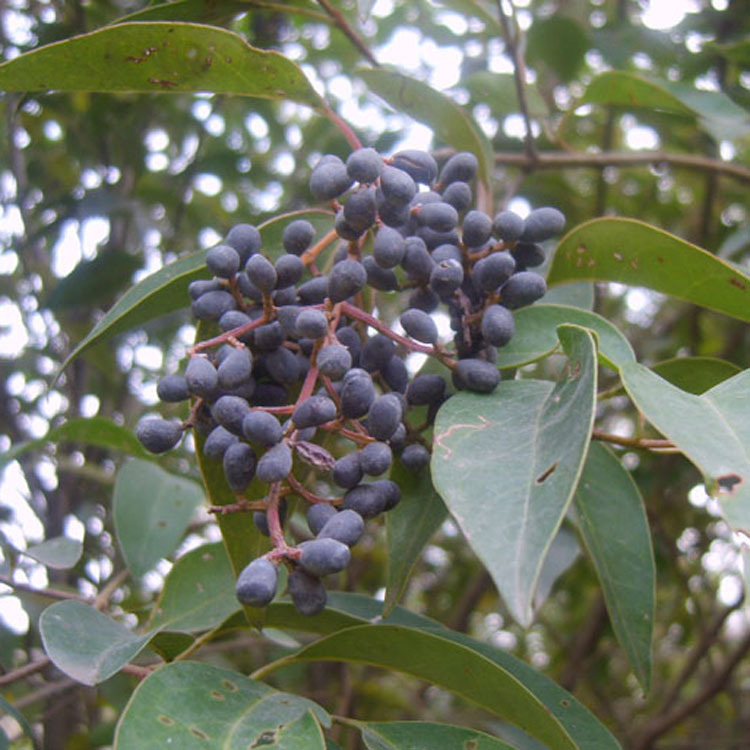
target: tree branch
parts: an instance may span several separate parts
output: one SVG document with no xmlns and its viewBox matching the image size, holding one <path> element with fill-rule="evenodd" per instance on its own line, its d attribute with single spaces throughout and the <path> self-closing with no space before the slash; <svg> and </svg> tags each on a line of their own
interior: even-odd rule
<svg viewBox="0 0 750 750">
<path fill-rule="evenodd" d="M 332 6 L 328 0 L 318 0 L 319 4 L 331 18 L 335 26 L 340 29 L 358 50 L 370 63 L 376 67 L 381 67 L 379 63 L 369 48 L 349 24 L 341 12 Z"/>
</svg>

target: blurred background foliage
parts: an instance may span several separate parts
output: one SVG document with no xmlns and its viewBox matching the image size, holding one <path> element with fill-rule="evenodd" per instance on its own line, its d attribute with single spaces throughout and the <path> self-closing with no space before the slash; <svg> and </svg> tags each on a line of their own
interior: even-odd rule
<svg viewBox="0 0 750 750">
<path fill-rule="evenodd" d="M 4 125 L 0 146 L 0 450 L 37 437 L 71 417 L 99 415 L 130 427 L 156 404 L 156 381 L 175 369 L 195 333 L 186 313 L 170 314 L 86 351 L 51 385 L 61 363 L 125 288 L 183 254 L 212 245 L 236 222 L 256 222 L 309 205 L 307 185 L 311 166 L 322 153 L 348 154 L 348 145 L 331 123 L 300 105 L 214 95 L 49 94 L 0 94 Z M 520 29 L 533 143 L 526 143 L 511 57 L 495 3 L 474 0 L 350 2 L 332 3 L 374 57 L 443 91 L 473 114 L 496 151 L 494 208 L 556 205 L 566 213 L 570 227 L 602 214 L 642 219 L 746 268 L 750 258 L 747 192 L 750 181 L 750 133 L 743 110 L 750 102 L 750 14 L 741 0 L 634 2 L 623 0 L 516 0 L 513 19 Z M 512 623 L 489 580 L 451 522 L 429 544 L 407 590 L 405 605 L 471 635 L 508 649 L 577 694 L 628 747 L 740 749 L 750 733 L 749 623 L 743 603 L 737 546 L 690 464 L 681 457 L 626 453 L 625 461 L 643 491 L 653 535 L 658 575 L 652 691 L 643 695 L 614 639 L 593 570 L 572 534 L 550 577 L 550 592 L 528 633 Z M 36 622 L 48 599 L 30 590 L 52 587 L 91 597 L 114 579 L 113 612 L 126 613 L 131 625 L 143 620 L 171 565 L 166 559 L 140 580 L 116 579 L 124 566 L 113 540 L 110 498 L 119 456 L 89 445 L 63 444 L 24 454 L 4 468 L 0 490 L 1 575 L 15 587 L 0 584 L 0 666 L 5 675 L 42 657 Z M 277 50 L 294 61 L 364 141 L 386 153 L 405 145 L 445 149 L 426 126 L 394 111 L 368 90 L 355 69 L 369 61 L 326 11 L 327 2 L 178 2 L 10 0 L 0 6 L 1 59 L 140 13 L 134 19 L 181 19 L 226 26 L 260 48 Z M 743 368 L 750 366 L 750 333 L 741 322 L 639 289 L 599 283 L 594 308 L 622 329 L 645 364 L 685 355 L 721 357 Z M 372 719 L 409 718 L 446 721 L 508 732 L 447 692 L 367 667 L 315 664 L 293 668 L 273 678 L 278 687 L 309 696 L 339 714 Z M 42 727 L 45 748 L 92 748 L 109 745 L 116 717 L 132 689 L 133 678 L 119 674 L 96 690 L 81 687 L 49 667 L 3 686 L 3 696 Z M 614 86 L 595 96 L 588 83 L 612 68 L 650 79 L 695 106 L 691 113 L 616 101 Z M 370 541 L 359 545 L 342 587 L 375 595 L 383 585 L 386 560 L 382 531 L 372 528 Z M 245 633 L 211 644 L 205 657 L 244 672 L 267 662 L 280 647 Z M 83 554 L 73 569 L 53 570 L 22 554 L 30 544 L 63 535 L 83 541 Z M 610 432 L 632 432 L 640 427 L 626 397 L 603 400 L 598 422 Z M 213 520 L 200 512 L 179 552 L 219 537 Z M 187 476 L 198 476 L 189 442 L 161 464 Z M 575 106 L 588 90 L 590 103 Z"/>
</svg>

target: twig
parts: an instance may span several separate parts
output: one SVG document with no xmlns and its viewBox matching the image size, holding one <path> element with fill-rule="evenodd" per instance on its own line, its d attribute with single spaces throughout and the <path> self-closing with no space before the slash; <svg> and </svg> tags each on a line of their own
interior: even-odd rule
<svg viewBox="0 0 750 750">
<path fill-rule="evenodd" d="M 595 428 L 592 432 L 592 438 L 599 440 L 629 447 L 661 450 L 668 449 L 674 449 L 675 445 L 670 440 L 621 437 L 617 435 L 606 433 Z"/>
<path fill-rule="evenodd" d="M 322 107 L 326 116 L 339 130 L 348 142 L 352 149 L 356 150 L 362 147 L 362 143 L 349 125 L 333 109 L 326 101 L 321 98 Z"/>
<path fill-rule="evenodd" d="M 326 0 L 318 0 L 319 5 L 326 11 L 333 21 L 334 25 L 340 29 L 367 60 L 375 67 L 381 67 L 379 63 L 372 52 L 360 37 L 351 27 L 341 12 L 335 8 Z"/>
<path fill-rule="evenodd" d="M 511 27 L 510 21 L 503 7 L 503 0 L 498 0 L 497 4 L 500 22 L 503 28 L 506 44 L 511 54 L 514 78 L 519 104 L 525 127 L 525 133 L 524 144 L 526 157 L 533 163 L 538 158 L 533 136 L 526 92 L 526 68 L 520 48 L 520 36 L 517 23 L 515 23 L 515 34 Z M 507 0 L 512 10 L 514 23 L 515 21 L 515 10 L 511 0 Z"/>
<path fill-rule="evenodd" d="M 51 663 L 49 657 L 43 657 L 0 676 L 0 686 L 7 685 L 19 680 L 23 679 L 45 668 Z"/>
<path fill-rule="evenodd" d="M 712 699 L 723 690 L 734 669 L 750 650 L 750 632 L 740 642 L 737 647 L 718 671 L 703 686 L 694 696 L 669 714 L 655 716 L 653 720 L 649 722 L 633 744 L 633 750 L 649 750 L 657 738 L 692 715 L 704 704 Z"/>
<path fill-rule="evenodd" d="M 124 569 L 110 579 L 100 591 L 94 599 L 93 606 L 97 609 L 101 609 L 105 607 L 114 592 L 129 577 L 130 573 L 129 569 Z"/>
<path fill-rule="evenodd" d="M 48 683 L 36 690 L 20 698 L 13 703 L 14 707 L 20 711 L 28 706 L 38 702 L 58 693 L 63 692 L 69 689 L 83 686 L 77 683 L 74 679 L 66 678 L 55 682 Z"/>
<path fill-rule="evenodd" d="M 44 588 L 36 588 L 27 584 L 15 582 L 9 577 L 4 575 L 0 575 L 0 583 L 8 586 L 18 591 L 61 600 L 67 600 L 71 599 L 80 601 L 89 602 L 89 599 L 79 594 L 54 589 Z"/>
<path fill-rule="evenodd" d="M 495 154 L 495 165 L 515 166 L 527 170 L 573 168 L 601 168 L 607 166 L 637 166 L 666 164 L 672 166 L 711 172 L 730 177 L 742 182 L 750 183 L 750 169 L 740 165 L 708 157 L 657 151 L 628 152 L 608 151 L 596 153 L 581 153 L 561 151 L 538 152 L 533 159 L 524 153 L 512 152 L 499 152 Z"/>
</svg>

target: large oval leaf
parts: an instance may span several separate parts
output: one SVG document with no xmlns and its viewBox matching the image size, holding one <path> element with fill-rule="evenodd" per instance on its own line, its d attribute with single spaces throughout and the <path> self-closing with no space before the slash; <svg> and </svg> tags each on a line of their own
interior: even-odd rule
<svg viewBox="0 0 750 750">
<path fill-rule="evenodd" d="M 0 65 L 0 88 L 9 91 L 36 91 L 43 90 L 160 93 L 193 92 L 202 91 L 276 99 L 288 99 L 316 108 L 321 108 L 321 100 L 298 66 L 281 53 L 253 48 L 239 35 L 218 27 L 191 23 L 165 22 L 129 22 L 107 27 L 34 49 Z"/>
<path fill-rule="evenodd" d="M 580 750 L 606 750 L 619 747 L 608 731 L 571 696 L 546 677 L 504 652 L 443 628 L 418 630 L 402 626 L 379 624 L 348 628 L 311 644 L 295 654 L 280 660 L 259 671 L 266 672 L 289 664 L 311 661 L 342 661 L 375 665 L 411 675 L 438 685 L 479 705 L 502 719 L 518 726 L 551 748 L 576 748 Z"/>
<path fill-rule="evenodd" d="M 371 90 L 380 96 L 399 112 L 405 113 L 433 129 L 438 138 L 458 150 L 465 150 L 473 152 L 479 161 L 479 177 L 485 184 L 489 186 L 493 165 L 493 157 L 492 148 L 483 132 L 468 114 L 451 99 L 422 82 L 398 72 L 384 68 L 372 69 L 359 68 L 357 72 Z"/>
<path fill-rule="evenodd" d="M 510 342 L 498 350 L 497 365 L 501 368 L 512 368 L 533 362 L 551 353 L 559 348 L 557 333 L 557 326 L 564 324 L 573 324 L 593 330 L 597 336 L 599 360 L 615 370 L 619 365 L 629 361 L 635 361 L 635 355 L 629 342 L 621 332 L 607 320 L 598 314 L 570 306 L 545 304 L 536 304 L 518 310 L 514 313 L 515 323 L 515 333 Z"/>
<path fill-rule="evenodd" d="M 603 590 L 606 605 L 614 631 L 632 666 L 633 670 L 644 689 L 648 690 L 651 672 L 651 646 L 653 629 L 655 593 L 655 568 L 649 528 L 645 510 L 637 485 L 618 459 L 602 443 L 594 442 L 590 448 L 575 496 L 574 506 L 583 539 L 592 559 Z"/>
<path fill-rule="evenodd" d="M 544 558 L 572 498 L 588 448 L 596 397 L 596 350 L 592 333 L 574 326 L 560 326 L 559 335 L 570 360 L 557 386 L 545 381 L 522 380 L 502 382 L 493 394 L 484 396 L 462 392 L 449 399 L 438 413 L 435 429 L 432 469 L 435 485 L 475 553 L 482 560 L 514 617 L 525 626 L 531 623 L 534 592 Z"/>
<path fill-rule="evenodd" d="M 195 510 L 205 498 L 202 489 L 196 482 L 168 473 L 153 463 L 135 459 L 123 465 L 117 473 L 113 496 L 113 515 L 117 539 L 125 560 L 134 576 L 141 576 L 150 570 L 159 559 L 172 553 L 177 546 Z"/>
<path fill-rule="evenodd" d="M 316 714 L 328 724 L 324 710 L 307 699 L 278 691 L 235 672 L 210 665 L 190 662 L 175 662 L 157 670 L 140 683 L 132 695 L 118 722 L 114 746 L 116 750 L 161 750 L 166 747 L 184 750 L 219 748 L 226 750 L 244 750 L 267 746 L 285 750 L 325 750 L 325 741 Z"/>
<path fill-rule="evenodd" d="M 636 220 L 619 218 L 603 218 L 590 221 L 576 227 L 563 238 L 555 254 L 547 279 L 550 286 L 572 280 L 610 281 L 648 288 L 750 322 L 750 277 L 710 253 L 675 236 Z"/>
<path fill-rule="evenodd" d="M 138 635 L 87 604 L 73 599 L 56 603 L 44 610 L 39 621 L 40 634 L 46 653 L 59 669 L 77 681 L 87 685 L 95 685 L 107 679 L 118 671 L 143 649 L 149 639 L 149 635 Z"/>
<path fill-rule="evenodd" d="M 623 384 L 638 408 L 653 425 L 679 448 L 706 476 L 709 491 L 717 495 L 723 514 L 731 527 L 750 535 L 750 397 L 750 370 L 746 370 L 698 396 L 680 390 L 640 364 L 633 363 L 623 366 L 620 372 Z"/>
<path fill-rule="evenodd" d="M 407 471 L 399 461 L 392 471 L 391 478 L 400 485 L 402 493 L 402 501 L 386 515 L 388 558 L 388 571 L 383 616 L 389 614 L 404 592 L 412 570 L 425 545 L 442 523 L 446 515 L 446 509 L 440 497 L 434 490 L 429 471 L 425 471 L 420 475 Z"/>
</svg>

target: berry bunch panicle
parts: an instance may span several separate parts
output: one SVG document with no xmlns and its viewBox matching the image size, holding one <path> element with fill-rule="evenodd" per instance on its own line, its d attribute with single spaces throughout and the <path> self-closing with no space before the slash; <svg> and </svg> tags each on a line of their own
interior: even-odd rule
<svg viewBox="0 0 750 750">
<path fill-rule="evenodd" d="M 303 218 L 290 221 L 282 232 L 282 253 L 264 254 L 259 229 L 239 223 L 205 257 L 214 279 L 194 282 L 188 288 L 193 316 L 218 326 L 221 334 L 194 344 L 183 373 L 165 376 L 158 385 L 158 396 L 167 403 L 192 399 L 190 418 L 183 423 L 156 418 L 143 419 L 136 432 L 145 448 L 159 454 L 176 446 L 184 430 L 194 426 L 206 432 L 203 452 L 208 459 L 222 462 L 227 484 L 238 497 L 237 510 L 253 510 L 256 527 L 271 539 L 273 549 L 244 568 L 235 586 L 238 600 L 252 606 L 266 606 L 277 594 L 279 564 L 289 566 L 288 591 L 299 612 L 314 615 L 326 605 L 325 577 L 344 570 L 368 520 L 395 507 L 401 498 L 399 485 L 387 478 L 396 452 L 407 471 L 422 472 L 430 461 L 429 443 L 422 434 L 453 389 L 491 393 L 501 378 L 494 361 L 496 349 L 508 343 L 514 334 L 514 310 L 541 299 L 546 290 L 544 278 L 530 269 L 541 265 L 546 255 L 540 243 L 561 232 L 565 219 L 556 208 L 536 208 L 525 219 L 507 210 L 492 217 L 471 208 L 477 160 L 473 153 L 456 153 L 441 168 L 430 153 L 408 149 L 385 158 L 372 148 L 360 148 L 343 161 L 334 155 L 324 156 L 311 172 L 310 189 L 316 200 L 329 202 L 335 213 L 332 231 L 316 242 L 316 228 Z M 289 495 L 306 500 L 310 539 L 289 545 L 283 530 Z M 372 313 L 375 293 L 399 294 L 404 302 L 399 320 L 404 336 Z M 428 354 L 444 365 L 451 378 L 429 372 L 410 376 L 404 358 L 413 351 Z M 297 477 L 305 464 L 326 477 L 330 496 L 317 496 Z M 433 313 L 442 306 L 449 314 L 453 341 L 441 341 Z M 316 265 L 321 252 L 339 238 L 325 274 Z M 427 419 L 417 428 L 408 420 L 409 410 L 426 407 Z M 253 480 L 266 486 L 264 497 L 244 497 Z M 335 456 L 324 446 L 333 435 Z"/>
</svg>

